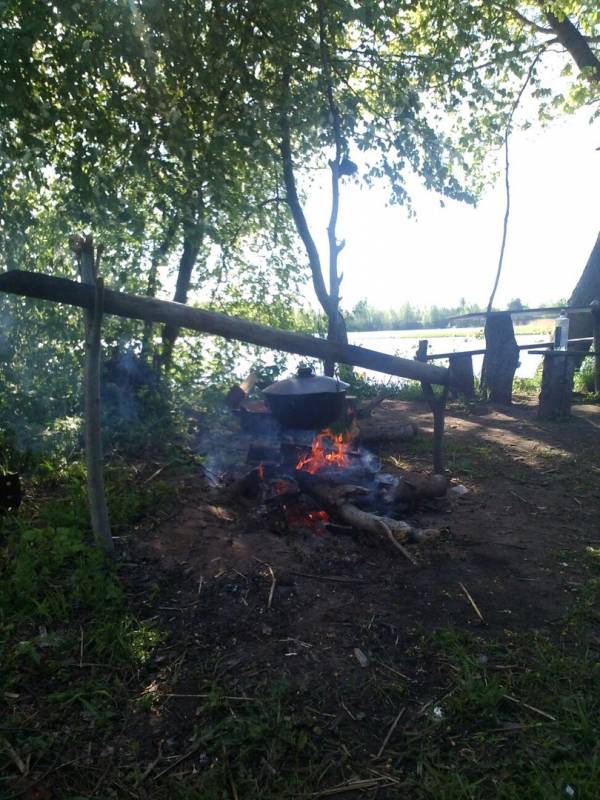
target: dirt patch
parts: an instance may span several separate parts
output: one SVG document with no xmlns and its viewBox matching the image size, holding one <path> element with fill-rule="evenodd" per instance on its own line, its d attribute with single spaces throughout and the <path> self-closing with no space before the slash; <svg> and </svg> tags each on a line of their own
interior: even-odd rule
<svg viewBox="0 0 600 800">
<path fill-rule="evenodd" d="M 540 631 L 549 635 L 582 583 L 579 554 L 588 545 L 600 545 L 596 521 L 600 508 L 597 409 L 579 406 L 572 421 L 562 425 L 538 424 L 533 406 L 524 403 L 506 411 L 483 408 L 453 411 L 448 415 L 446 453 L 449 472 L 470 491 L 442 513 L 420 512 L 419 524 L 448 528 L 437 542 L 410 547 L 419 564 L 413 566 L 382 539 L 358 533 L 299 532 L 282 536 L 248 526 L 245 510 L 229 503 L 200 476 L 182 491 L 182 510 L 167 523 L 131 541 L 131 562 L 126 579 L 138 601 L 140 614 L 159 616 L 161 629 L 171 631 L 167 647 L 186 656 L 176 672 L 156 664 L 153 679 L 168 687 L 169 698 L 149 730 L 145 713 L 139 718 L 141 758 L 151 758 L 158 734 L 184 740 L 197 710 L 198 676 L 210 663 L 235 694 L 250 693 L 259 676 L 287 677 L 326 719 L 339 718 L 341 697 L 355 704 L 351 715 L 368 713 L 372 718 L 361 746 L 369 750 L 369 739 L 385 717 L 381 708 L 361 709 L 361 690 L 374 672 L 400 682 L 416 703 L 427 703 L 436 693 L 435 668 L 427 675 L 415 649 L 422 636 L 447 626 L 497 638 L 519 631 Z M 370 427 L 415 422 L 421 431 L 415 442 L 386 442 L 377 451 L 386 468 L 429 468 L 432 419 L 422 404 L 385 401 L 369 422 Z M 467 594 L 471 597 L 484 618 L 482 623 Z"/>
</svg>

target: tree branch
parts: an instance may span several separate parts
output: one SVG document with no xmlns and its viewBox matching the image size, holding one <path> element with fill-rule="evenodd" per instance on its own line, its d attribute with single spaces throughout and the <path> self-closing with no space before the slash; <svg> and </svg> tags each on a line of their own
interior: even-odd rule
<svg viewBox="0 0 600 800">
<path fill-rule="evenodd" d="M 504 176 L 505 174 L 505 191 L 506 203 L 503 224 L 503 231 L 498 264 L 494 283 L 487 308 L 488 313 L 492 312 L 493 303 L 498 286 L 502 270 L 506 244 L 510 211 L 509 148 L 509 138 L 511 133 L 513 117 L 519 105 L 523 95 L 532 77 L 536 65 L 546 49 L 546 44 L 538 50 L 538 52 L 531 63 L 525 80 L 514 102 L 508 117 L 505 133 L 504 141 L 505 163 Z"/>
<path fill-rule="evenodd" d="M 330 312 L 330 299 L 324 282 L 319 254 L 305 217 L 298 195 L 294 171 L 291 148 L 291 139 L 289 119 L 287 111 L 287 96 L 281 112 L 281 153 L 283 164 L 283 174 L 286 191 L 286 199 L 296 227 L 304 245 L 309 261 L 314 289 L 321 306 L 328 316 Z M 284 75 L 284 90 L 288 95 L 289 75 Z"/>
</svg>

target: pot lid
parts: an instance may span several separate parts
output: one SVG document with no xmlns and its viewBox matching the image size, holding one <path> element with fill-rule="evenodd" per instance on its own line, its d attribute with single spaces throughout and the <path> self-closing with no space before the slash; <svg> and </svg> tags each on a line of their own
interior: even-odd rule
<svg viewBox="0 0 600 800">
<path fill-rule="evenodd" d="M 297 372 L 296 376 L 272 384 L 263 390 L 265 394 L 287 396 L 298 396 L 311 394 L 338 393 L 344 392 L 350 385 L 335 378 L 315 374 L 311 367 L 300 367 Z"/>
</svg>

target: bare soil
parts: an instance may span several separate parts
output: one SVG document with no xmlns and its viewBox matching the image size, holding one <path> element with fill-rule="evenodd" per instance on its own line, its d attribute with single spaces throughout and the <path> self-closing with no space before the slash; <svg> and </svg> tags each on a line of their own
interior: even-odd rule
<svg viewBox="0 0 600 800">
<path fill-rule="evenodd" d="M 341 732 L 353 753 L 377 750 L 395 712 L 387 692 L 372 693 L 376 681 L 402 684 L 408 706 L 402 724 L 408 726 L 441 691 L 436 664 L 424 664 L 419 644 L 431 633 L 445 627 L 475 631 L 484 638 L 502 639 L 516 632 L 533 631 L 552 637 L 562 614 L 582 586 L 583 567 L 579 556 L 586 546 L 599 547 L 600 407 L 578 405 L 570 423 L 537 423 L 534 404 L 523 402 L 507 410 L 488 407 L 452 408 L 447 419 L 446 457 L 449 474 L 470 491 L 441 513 L 423 509 L 413 516 L 422 527 L 442 527 L 446 530 L 436 542 L 408 546 L 418 563 L 415 567 L 385 541 L 367 534 L 300 531 L 281 536 L 248 523 L 248 510 L 228 500 L 199 473 L 179 489 L 178 511 L 170 519 L 131 538 L 123 577 L 140 618 L 155 619 L 168 634 L 146 675 L 147 691 L 157 693 L 152 709 L 139 708 L 132 715 L 125 738 L 136 741 L 137 756 L 143 764 L 156 760 L 158 741 L 167 742 L 171 753 L 184 753 L 199 714 L 198 706 L 208 670 L 237 698 L 250 698 L 258 685 L 284 677 L 296 690 L 299 703 L 313 714 L 315 729 Z M 373 427 L 416 422 L 421 433 L 413 443 L 386 441 L 377 450 L 387 470 L 430 467 L 431 415 L 423 403 L 385 401 L 365 424 Z M 185 766 L 201 769 L 200 752 Z M 335 768 L 322 784 L 335 782 Z"/>
</svg>

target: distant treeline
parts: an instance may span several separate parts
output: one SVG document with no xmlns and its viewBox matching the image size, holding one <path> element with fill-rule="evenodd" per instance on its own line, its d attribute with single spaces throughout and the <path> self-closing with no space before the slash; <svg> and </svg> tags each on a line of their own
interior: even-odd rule
<svg viewBox="0 0 600 800">
<path fill-rule="evenodd" d="M 356 304 L 352 310 L 343 312 L 348 331 L 397 330 L 442 328 L 448 326 L 448 318 L 460 315 L 485 312 L 485 307 L 474 303 L 468 303 L 463 300 L 459 305 L 447 307 L 434 305 L 422 308 L 413 305 L 407 302 L 397 308 L 382 309 L 371 306 L 364 298 Z M 308 310 L 295 311 L 293 326 L 300 330 L 325 332 L 327 327 L 323 313 Z M 480 327 L 484 321 L 480 318 L 474 318 L 455 322 L 454 325 L 462 327 Z M 530 306 L 523 303 L 518 297 L 507 303 L 507 309 L 513 311 L 527 310 Z M 566 300 L 562 299 L 533 307 L 554 307 L 565 304 Z M 522 324 L 531 320 L 532 317 L 515 315 L 513 319 L 515 324 Z"/>
<path fill-rule="evenodd" d="M 383 309 L 371 307 L 367 300 L 361 300 L 352 310 L 345 315 L 348 331 L 393 330 L 446 327 L 448 318 L 460 314 L 474 313 L 486 311 L 483 307 L 476 304 L 463 303 L 455 307 L 443 307 L 434 305 L 424 308 L 420 308 L 407 302 L 396 308 Z M 474 327 L 481 325 L 481 319 L 465 320 L 465 324 Z"/>
<path fill-rule="evenodd" d="M 371 306 L 364 298 L 356 304 L 352 310 L 343 312 L 348 331 L 396 330 L 441 328 L 446 327 L 448 318 L 465 314 L 485 312 L 485 307 L 474 303 L 468 303 L 463 300 L 459 305 L 448 307 L 434 305 L 422 308 L 413 305 L 407 302 L 397 308 L 382 309 Z M 326 322 L 323 314 L 310 310 L 302 310 L 295 313 L 295 328 L 303 330 L 325 332 Z M 483 321 L 480 317 L 453 323 L 458 327 L 480 327 Z M 507 308 L 512 311 L 526 310 L 528 306 L 522 303 L 520 299 L 516 298 L 507 303 Z M 531 318 L 514 316 L 515 324 L 522 324 Z M 562 301 L 546 305 L 560 305 Z"/>
</svg>

